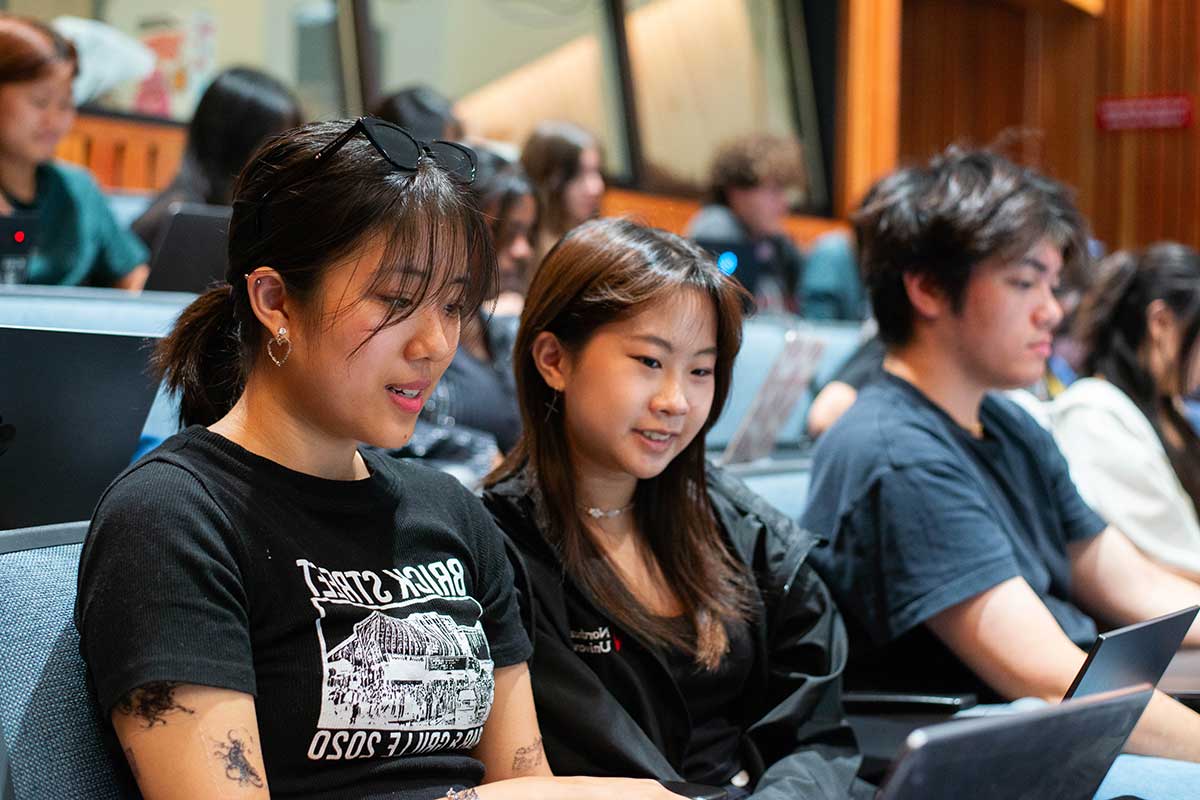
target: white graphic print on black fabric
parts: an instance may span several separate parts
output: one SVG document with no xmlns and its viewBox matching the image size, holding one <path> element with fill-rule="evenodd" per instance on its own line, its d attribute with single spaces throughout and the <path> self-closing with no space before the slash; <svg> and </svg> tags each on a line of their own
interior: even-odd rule
<svg viewBox="0 0 1200 800">
<path fill-rule="evenodd" d="M 385 757 L 474 747 L 479 742 L 494 694 L 493 663 L 480 620 L 482 606 L 466 593 L 463 565 L 454 558 L 425 565 L 375 571 L 332 571 L 305 560 L 297 560 L 317 611 L 316 630 L 323 670 L 322 694 L 318 726 L 307 755 L 314 760 Z"/>
</svg>

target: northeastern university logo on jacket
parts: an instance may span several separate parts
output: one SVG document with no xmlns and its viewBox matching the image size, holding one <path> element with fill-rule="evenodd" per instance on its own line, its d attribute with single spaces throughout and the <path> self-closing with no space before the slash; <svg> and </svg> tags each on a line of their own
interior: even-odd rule
<svg viewBox="0 0 1200 800">
<path fill-rule="evenodd" d="M 466 592 L 463 564 L 454 558 L 431 563 L 378 570 L 334 571 L 305 560 L 296 561 L 318 614 L 314 631 L 324 673 L 318 726 L 308 751 L 309 760 L 336 760 L 395 756 L 472 748 L 478 744 L 494 698 L 493 662 L 481 622 L 482 606 Z"/>
<path fill-rule="evenodd" d="M 619 638 L 611 634 L 609 626 L 601 626 L 594 629 L 570 629 L 570 637 L 572 650 L 577 653 L 586 654 L 605 654 L 621 651 L 621 642 Z"/>
</svg>

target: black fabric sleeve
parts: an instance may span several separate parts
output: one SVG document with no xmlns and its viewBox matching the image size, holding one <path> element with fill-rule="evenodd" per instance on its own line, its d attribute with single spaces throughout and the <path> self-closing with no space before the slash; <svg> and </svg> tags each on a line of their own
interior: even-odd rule
<svg viewBox="0 0 1200 800">
<path fill-rule="evenodd" d="M 227 519 L 197 478 L 179 466 L 151 460 L 127 473 L 109 488 L 98 507 L 81 555 L 75 619 L 81 638 L 81 650 L 100 704 L 106 713 L 131 690 L 151 682 L 167 681 L 219 687 L 252 694 L 256 692 L 246 598 L 237 552 L 241 549 Z"/>
<path fill-rule="evenodd" d="M 830 800 L 873 795 L 873 788 L 855 780 L 861 759 L 852 731 L 844 716 L 841 699 L 841 677 L 849 654 L 845 629 L 827 588 L 810 565 L 804 564 L 788 593 L 769 614 L 768 703 L 772 708 L 747 731 L 766 767 L 752 796 L 758 800 L 788 800 L 799 797 Z"/>
<path fill-rule="evenodd" d="M 838 552 L 831 554 L 832 576 L 840 574 L 844 614 L 853 614 L 874 641 L 880 645 L 895 639 L 944 610 L 1021 574 L 1010 542 L 988 506 L 986 498 L 971 482 L 963 480 L 961 466 L 933 461 L 884 473 L 853 509 L 837 539 Z"/>
<path fill-rule="evenodd" d="M 522 624 L 516 591 L 514 585 L 514 572 L 506 553 L 503 535 L 479 499 L 472 495 L 454 479 L 450 477 L 463 493 L 469 528 L 474 534 L 474 547 L 477 569 L 475 588 L 476 598 L 483 607 L 482 622 L 495 668 L 527 662 L 532 654 L 532 646 Z"/>
</svg>

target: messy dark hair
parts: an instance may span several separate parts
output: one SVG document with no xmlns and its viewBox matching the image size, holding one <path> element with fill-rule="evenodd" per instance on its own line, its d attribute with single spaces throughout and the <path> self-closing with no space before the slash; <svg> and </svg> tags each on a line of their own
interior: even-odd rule
<svg viewBox="0 0 1200 800">
<path fill-rule="evenodd" d="M 923 166 L 903 168 L 882 179 L 871 188 L 854 217 L 862 273 L 878 323 L 880 338 L 888 345 L 905 345 L 913 335 L 914 311 L 904 284 L 905 274 L 927 274 L 948 297 L 954 309 L 959 310 L 969 280 L 978 264 L 996 258 L 1018 259 L 1047 236 L 1062 252 L 1064 281 L 1077 283 L 1088 264 L 1088 228 L 1068 189 L 1056 181 L 986 150 L 965 151 L 953 146 Z"/>
</svg>

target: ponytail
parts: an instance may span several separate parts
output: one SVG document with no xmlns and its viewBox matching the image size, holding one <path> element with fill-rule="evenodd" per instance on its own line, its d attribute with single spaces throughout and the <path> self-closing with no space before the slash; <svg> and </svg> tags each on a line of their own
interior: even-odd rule
<svg viewBox="0 0 1200 800">
<path fill-rule="evenodd" d="M 197 424 L 210 425 L 228 413 L 240 395 L 244 382 L 242 346 L 238 333 L 238 324 L 230 286 L 223 282 L 203 293 L 182 312 L 171 331 L 156 347 L 153 357 L 154 366 L 170 392 L 180 397 L 180 422 L 185 426 Z"/>
</svg>

